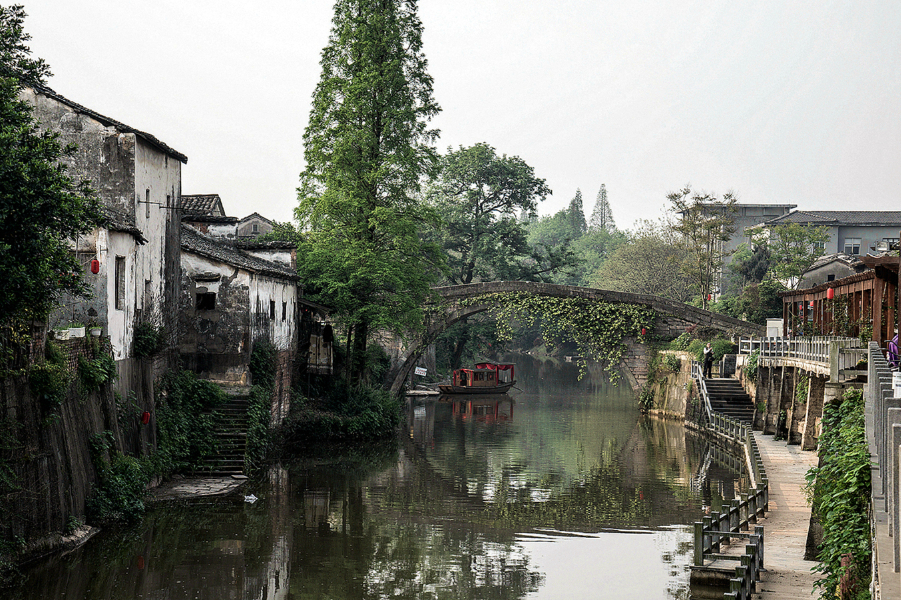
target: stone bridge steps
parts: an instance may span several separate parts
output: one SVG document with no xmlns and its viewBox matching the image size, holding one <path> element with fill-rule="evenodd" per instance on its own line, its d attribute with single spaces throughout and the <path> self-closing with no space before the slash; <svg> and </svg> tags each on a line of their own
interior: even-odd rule
<svg viewBox="0 0 901 600">
<path fill-rule="evenodd" d="M 751 398 L 745 391 L 738 380 L 729 378 L 707 378 L 705 382 L 712 409 L 717 412 L 721 413 L 749 424 L 753 423 L 755 407 Z"/>
<path fill-rule="evenodd" d="M 217 452 L 206 460 L 204 466 L 199 471 L 215 475 L 236 475 L 243 474 L 246 448 L 246 441 L 248 425 L 248 415 L 249 397 L 245 394 L 229 396 L 229 401 L 215 409 L 219 416 L 215 426 L 214 436 L 217 444 Z"/>
</svg>

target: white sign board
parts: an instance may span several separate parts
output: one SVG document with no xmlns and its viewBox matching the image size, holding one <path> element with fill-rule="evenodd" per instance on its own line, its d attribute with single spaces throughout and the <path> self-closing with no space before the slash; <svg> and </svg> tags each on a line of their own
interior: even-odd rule
<svg viewBox="0 0 901 600">
<path fill-rule="evenodd" d="M 414 372 L 415 375 L 424 376 L 427 374 L 427 369 L 423 367 L 415 367 Z"/>
</svg>

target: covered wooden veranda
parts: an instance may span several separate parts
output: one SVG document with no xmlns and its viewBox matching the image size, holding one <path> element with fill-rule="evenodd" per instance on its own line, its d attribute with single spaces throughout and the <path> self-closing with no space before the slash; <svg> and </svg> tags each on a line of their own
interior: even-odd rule
<svg viewBox="0 0 901 600">
<path fill-rule="evenodd" d="M 817 335 L 858 336 L 872 325 L 871 340 L 879 343 L 880 347 L 885 348 L 886 342 L 894 336 L 898 326 L 899 256 L 864 256 L 860 259 L 869 267 L 867 271 L 807 289 L 788 291 L 780 294 L 783 300 L 783 335 L 788 337 Z"/>
</svg>

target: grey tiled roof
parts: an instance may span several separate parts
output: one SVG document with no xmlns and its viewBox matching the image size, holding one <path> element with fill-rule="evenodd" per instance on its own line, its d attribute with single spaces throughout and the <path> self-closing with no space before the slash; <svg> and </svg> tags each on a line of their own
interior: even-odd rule
<svg viewBox="0 0 901 600">
<path fill-rule="evenodd" d="M 247 270 L 268 275 L 282 279 L 297 281 L 298 277 L 296 272 L 288 266 L 255 257 L 244 252 L 232 245 L 204 235 L 188 225 L 182 225 L 181 250 L 197 254 Z"/>
<path fill-rule="evenodd" d="M 199 215 L 224 216 L 224 211 L 219 194 L 182 194 L 181 199 L 181 206 L 184 215 Z"/>
<path fill-rule="evenodd" d="M 126 214 L 107 206 L 101 206 L 101 210 L 107 222 L 106 226 L 108 230 L 123 232 L 132 234 L 140 245 L 148 241 L 143 235 L 142 231 L 135 225 L 133 218 Z"/>
<path fill-rule="evenodd" d="M 791 213 L 766 221 L 766 225 L 775 225 L 787 223 L 796 223 L 831 226 L 848 225 L 893 226 L 901 226 L 901 211 L 792 211 Z"/>
<path fill-rule="evenodd" d="M 859 270 L 866 268 L 862 261 L 857 257 L 840 252 L 822 256 L 817 259 L 807 270 L 809 271 L 833 262 L 842 262 L 852 268 Z"/>
<path fill-rule="evenodd" d="M 254 250 L 292 250 L 296 248 L 295 244 L 287 241 L 279 240 L 260 241 L 256 238 L 245 239 L 235 240 L 232 244 L 239 249 Z"/>
<path fill-rule="evenodd" d="M 197 214 L 193 215 L 182 215 L 182 222 L 212 223 L 223 223 L 236 224 L 238 221 L 237 217 L 206 215 Z"/>
<path fill-rule="evenodd" d="M 105 116 L 72 101 L 62 96 L 46 86 L 35 84 L 31 86 L 35 92 L 44 95 L 70 107 L 77 112 L 88 116 L 98 121 L 107 126 L 111 126 L 123 133 L 132 133 L 141 138 L 164 153 L 183 163 L 187 163 L 187 156 L 173 149 L 152 135 Z"/>
</svg>

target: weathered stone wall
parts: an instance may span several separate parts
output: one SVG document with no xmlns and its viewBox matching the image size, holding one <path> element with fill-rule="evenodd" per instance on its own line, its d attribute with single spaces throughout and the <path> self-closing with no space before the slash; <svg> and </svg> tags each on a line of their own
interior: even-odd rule
<svg viewBox="0 0 901 600">
<path fill-rule="evenodd" d="M 673 351 L 661 351 L 660 355 L 672 355 L 680 359 L 680 369 L 677 373 L 667 369 L 661 364 L 657 371 L 652 389 L 654 396 L 654 408 L 648 411 L 651 415 L 669 418 L 682 419 L 686 418 L 686 410 L 692 396 L 693 384 L 691 373 L 691 364 L 692 356 L 689 352 Z"/>
<path fill-rule="evenodd" d="M 275 383 L 273 391 L 271 418 L 270 424 L 274 426 L 280 425 L 287 416 L 290 409 L 290 401 L 293 370 L 295 358 L 295 352 L 291 350 L 278 351 L 276 362 L 276 366 Z"/>
<path fill-rule="evenodd" d="M 185 367 L 204 378 L 232 383 L 245 384 L 249 382 L 247 369 L 251 351 L 251 304 L 248 274 L 235 268 L 186 253 L 183 258 L 181 270 L 181 293 L 178 312 L 179 352 Z M 216 293 L 214 310 L 197 310 L 197 293 Z"/>
<path fill-rule="evenodd" d="M 746 390 L 751 394 L 757 406 L 764 409 L 762 413 L 758 411 L 755 416 L 754 427 L 767 434 L 783 437 L 791 444 L 800 444 L 803 450 L 812 450 L 816 448 L 820 430 L 828 377 L 811 372 L 792 366 L 759 366 L 756 384 L 747 380 L 743 373 L 746 358 L 742 357 L 739 366 L 739 372 Z M 796 387 L 803 376 L 808 378 L 808 393 L 802 398 L 796 397 Z"/>
<path fill-rule="evenodd" d="M 64 529 L 69 516 L 84 519 L 86 504 L 98 475 L 91 461 L 90 437 L 107 429 L 113 433 L 116 448 L 121 450 L 140 445 L 141 428 L 140 413 L 126 405 L 118 406 L 112 385 L 104 385 L 98 393 L 80 392 L 74 378 L 67 395 L 58 408 L 52 408 L 32 394 L 26 374 L 0 380 L 0 417 L 12 428 L 14 443 L 0 452 L 3 460 L 14 475 L 15 488 L 0 501 L 3 512 L 2 527 L 6 532 L 33 542 Z M 65 356 L 69 373 L 77 373 L 78 355 L 93 359 L 94 355 L 89 338 L 55 342 Z"/>
</svg>

